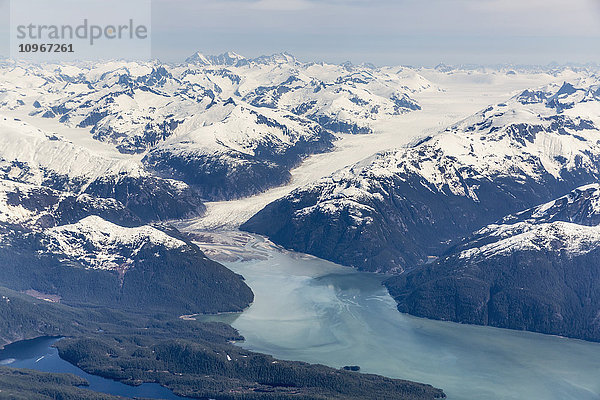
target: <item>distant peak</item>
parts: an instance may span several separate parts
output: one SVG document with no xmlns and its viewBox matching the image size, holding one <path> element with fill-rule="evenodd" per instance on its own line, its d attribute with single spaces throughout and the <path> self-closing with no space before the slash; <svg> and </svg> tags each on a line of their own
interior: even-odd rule
<svg viewBox="0 0 600 400">
<path fill-rule="evenodd" d="M 245 57 L 236 53 L 232 51 L 228 51 L 228 52 L 222 54 L 219 56 L 223 56 L 234 59 L 245 59 Z"/>
<path fill-rule="evenodd" d="M 270 64 L 294 64 L 298 62 L 295 56 L 286 51 L 269 55 L 263 55 L 255 58 L 249 59 L 233 51 L 229 51 L 218 55 L 206 55 L 200 52 L 195 53 L 186 59 L 186 63 L 202 65 L 229 66 L 243 66 L 251 63 L 267 65 Z"/>
<path fill-rule="evenodd" d="M 186 59 L 186 63 L 200 64 L 203 65 L 209 65 L 212 63 L 211 62 L 208 57 L 206 57 L 203 53 L 199 52 L 197 52 L 192 55 Z"/>
<path fill-rule="evenodd" d="M 218 65 L 235 66 L 246 61 L 245 57 L 236 53 L 232 51 L 228 51 L 219 55 L 204 55 L 203 53 L 199 52 L 194 53 L 194 54 L 186 59 L 186 62 L 189 63 L 203 65 Z"/>
<path fill-rule="evenodd" d="M 454 68 L 444 63 L 440 63 L 434 67 L 434 69 L 440 72 L 444 73 L 451 72 Z"/>
<path fill-rule="evenodd" d="M 578 90 L 570 83 L 565 81 L 561 87 L 555 95 L 555 96 L 566 95 L 570 95 L 576 92 Z"/>
<path fill-rule="evenodd" d="M 297 62 L 296 57 L 291 54 L 287 52 L 280 52 L 282 53 L 277 53 L 270 55 L 263 55 L 253 59 L 251 61 L 258 64 L 285 64 L 289 63 L 293 64 Z"/>
<path fill-rule="evenodd" d="M 358 64 L 356 64 L 350 61 L 346 61 L 338 65 L 340 67 L 344 69 L 349 72 L 351 72 L 363 70 L 376 70 L 379 68 L 374 64 L 366 62 L 362 62 Z"/>
</svg>

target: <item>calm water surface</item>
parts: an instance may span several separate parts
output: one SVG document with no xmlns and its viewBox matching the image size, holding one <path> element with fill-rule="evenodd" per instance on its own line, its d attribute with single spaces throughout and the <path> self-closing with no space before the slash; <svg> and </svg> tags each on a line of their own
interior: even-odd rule
<svg viewBox="0 0 600 400">
<path fill-rule="evenodd" d="M 493 399 L 600 400 L 600 344 L 531 333 L 426 320 L 397 313 L 394 302 L 381 283 L 382 277 L 358 272 L 316 258 L 275 249 L 259 238 L 248 247 L 262 256 L 262 260 L 224 263 L 230 268 L 244 276 L 255 294 L 255 303 L 243 313 L 206 317 L 230 323 L 247 338 L 241 345 L 247 349 L 267 353 L 283 359 L 298 360 L 338 367 L 346 365 L 361 365 L 361 371 L 428 383 L 444 389 L 450 400 Z M 89 380 L 91 390 L 129 397 L 183 399 L 155 383 L 134 387 L 88 374 L 58 357 L 57 349 L 50 347 L 57 339 L 42 338 L 8 346 L 0 352 L 0 364 L 43 371 L 72 373 Z"/>
<path fill-rule="evenodd" d="M 156 384 L 145 384 L 135 387 L 111 380 L 88 374 L 59 357 L 57 349 L 51 346 L 59 339 L 55 338 L 44 337 L 36 339 L 23 341 L 6 346 L 0 353 L 0 365 L 16 368 L 26 368 L 44 372 L 69 373 L 82 377 L 88 381 L 90 385 L 83 388 L 98 392 L 132 398 L 137 397 L 153 399 L 186 399 L 186 398 L 174 395 L 171 391 Z"/>
<path fill-rule="evenodd" d="M 444 389 L 450 400 L 477 399 L 536 399 L 577 400 L 600 399 L 600 344 L 532 333 L 427 320 L 400 314 L 395 307 L 395 303 L 381 284 L 382 277 L 358 272 L 316 258 L 278 250 L 268 246 L 259 240 L 251 245 L 267 256 L 265 260 L 225 263 L 228 267 L 243 275 L 256 295 L 255 303 L 243 314 L 223 317 L 246 337 L 246 342 L 240 344 L 247 349 L 271 354 L 279 358 L 325 364 L 331 366 L 360 365 L 361 371 L 428 383 Z"/>
</svg>

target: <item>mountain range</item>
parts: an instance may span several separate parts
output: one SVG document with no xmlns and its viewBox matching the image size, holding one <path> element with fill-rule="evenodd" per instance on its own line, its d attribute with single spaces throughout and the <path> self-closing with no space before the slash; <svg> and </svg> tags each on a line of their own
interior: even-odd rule
<svg viewBox="0 0 600 400">
<path fill-rule="evenodd" d="M 414 93 L 431 88 L 431 83 L 410 69 L 391 71 L 360 66 L 301 63 L 286 53 L 249 60 L 232 52 L 217 56 L 196 54 L 180 65 L 153 63 L 117 62 L 89 65 L 34 65 L 10 63 L 0 66 L 5 82 L 0 85 L 0 109 L 27 113 L 31 116 L 57 120 L 63 127 L 84 130 L 96 141 L 114 146 L 121 154 L 141 155 L 127 158 L 128 163 L 114 168 L 129 178 L 130 172 L 143 170 L 152 175 L 175 180 L 191 185 L 204 200 L 227 199 L 250 195 L 290 181 L 289 171 L 309 155 L 332 150 L 338 134 L 369 134 L 376 131 L 378 123 L 421 108 L 410 96 Z"/>
<path fill-rule="evenodd" d="M 287 362 L 244 351 L 233 351 L 228 341 L 241 339 L 230 326 L 198 322 L 201 332 L 221 332 L 217 344 L 195 334 L 180 316 L 243 311 L 255 298 L 243 277 L 208 258 L 177 222 L 201 219 L 217 203 L 268 204 L 240 226 L 241 230 L 264 235 L 277 245 L 365 271 L 386 274 L 384 283 L 401 312 L 428 318 L 522 330 L 600 341 L 599 255 L 600 251 L 600 82 L 596 72 L 574 70 L 569 81 L 520 90 L 465 118 L 421 135 L 397 132 L 415 138 L 403 147 L 379 148 L 375 154 L 312 181 L 296 169 L 309 159 L 333 160 L 350 140 L 355 147 L 369 142 L 361 140 L 411 126 L 401 121 L 428 117 L 425 99 L 445 99 L 444 80 L 458 73 L 468 77 L 479 72 L 440 65 L 434 69 L 301 62 L 288 53 L 249 58 L 230 52 L 215 56 L 196 53 L 180 64 L 115 61 L 100 63 L 38 64 L 0 61 L 0 291 L 18 299 L 10 307 L 0 301 L 0 313 L 9 314 L 10 340 L 51 332 L 80 335 L 62 343 L 63 351 L 75 364 L 120 380 L 157 382 L 199 395 L 194 385 L 210 382 L 209 372 L 214 365 L 229 389 L 242 379 L 251 398 L 273 398 L 301 387 L 304 393 L 349 394 L 345 381 L 374 390 L 382 385 L 414 398 L 442 398 L 443 392 L 426 386 Z M 63 309 L 86 320 L 76 327 L 62 320 L 55 326 L 48 322 Z M 134 321 L 123 330 L 96 314 L 105 310 L 119 321 Z M 43 304 L 46 316 L 38 321 L 29 304 Z M 512 66 L 495 74 L 513 77 L 522 73 Z M 162 338 L 172 327 L 181 337 Z M 323 383 L 334 373 L 339 384 Z M 217 393 L 221 383 L 201 393 Z M 239 356 L 232 370 L 230 353 Z M 557 77 L 557 70 L 538 72 Z M 122 368 L 117 374 L 112 367 L 117 361 Z M 103 336 L 105 324 L 113 331 Z"/>
<path fill-rule="evenodd" d="M 241 277 L 206 257 L 199 248 L 174 229 L 166 225 L 143 225 L 137 216 L 117 200 L 60 192 L 53 189 L 0 180 L 0 286 L 32 294 L 38 298 L 73 305 L 89 305 L 183 313 L 241 311 L 253 301 L 253 294 Z"/>
<path fill-rule="evenodd" d="M 506 215 L 558 197 L 579 186 L 597 181 L 600 177 L 600 149 L 599 144 L 600 86 L 594 82 L 581 82 L 577 88 L 570 83 L 534 91 L 526 90 L 503 103 L 493 105 L 435 135 L 424 138 L 404 148 L 382 152 L 315 182 L 299 188 L 270 204 L 242 225 L 242 229 L 266 235 L 283 246 L 367 271 L 398 273 L 421 265 L 438 256 L 467 234 Z"/>
</svg>

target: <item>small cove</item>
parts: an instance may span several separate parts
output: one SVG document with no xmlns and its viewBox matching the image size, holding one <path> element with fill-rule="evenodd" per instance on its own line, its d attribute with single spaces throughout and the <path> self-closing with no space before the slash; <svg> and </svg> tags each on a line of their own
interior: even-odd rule
<svg viewBox="0 0 600 400">
<path fill-rule="evenodd" d="M 60 358 L 57 349 L 51 346 L 60 338 L 50 337 L 42 337 L 34 339 L 16 342 L 5 347 L 0 353 L 0 365 L 13 368 L 20 368 L 31 369 L 44 372 L 61 373 L 68 373 L 76 375 L 85 379 L 89 382 L 89 386 L 82 387 L 97 392 L 132 398 L 137 397 L 154 399 L 178 400 L 187 398 L 177 396 L 169 390 L 155 383 L 146 383 L 139 386 L 130 386 L 120 382 L 88 374 L 79 368 Z"/>
</svg>

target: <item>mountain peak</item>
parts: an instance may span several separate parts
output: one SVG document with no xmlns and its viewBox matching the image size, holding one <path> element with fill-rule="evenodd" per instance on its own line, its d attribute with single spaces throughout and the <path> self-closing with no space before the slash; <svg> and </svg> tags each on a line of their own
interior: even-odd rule
<svg viewBox="0 0 600 400">
<path fill-rule="evenodd" d="M 130 228 L 114 224 L 94 215 L 90 215 L 73 224 L 59 226 L 49 229 L 44 233 L 47 252 L 62 255 L 67 259 L 76 260 L 86 267 L 94 269 L 116 269 L 119 265 L 128 263 L 128 258 L 123 255 L 123 249 L 128 249 L 125 253 L 135 254 L 145 245 L 149 244 L 163 247 L 169 249 L 178 249 L 186 246 L 184 242 L 148 225 Z"/>
<path fill-rule="evenodd" d="M 204 55 L 203 53 L 199 52 L 194 53 L 194 54 L 186 59 L 187 63 L 202 65 L 206 66 L 209 65 L 218 65 L 235 66 L 239 64 L 242 64 L 247 61 L 245 57 L 236 53 L 232 51 L 230 51 L 217 55 Z"/>
<path fill-rule="evenodd" d="M 595 226 L 600 224 L 600 184 L 595 183 L 577 188 L 568 194 L 555 200 L 546 203 L 511 216 L 505 217 L 502 222 L 507 223 L 525 222 L 539 224 L 560 221 L 579 224 L 585 226 Z"/>
<path fill-rule="evenodd" d="M 210 59 L 202 53 L 201 52 L 197 52 L 185 59 L 186 63 L 193 64 L 206 65 L 210 65 L 211 63 Z"/>
<path fill-rule="evenodd" d="M 562 95 L 570 95 L 576 92 L 578 90 L 570 83 L 565 81 L 561 87 L 555 95 L 557 97 L 561 96 Z"/>
<path fill-rule="evenodd" d="M 251 60 L 249 60 L 258 64 L 295 64 L 297 61 L 296 57 L 289 53 L 284 51 L 284 52 L 272 54 L 273 55 L 263 55 L 258 57 Z"/>
<path fill-rule="evenodd" d="M 247 65 L 252 62 L 253 63 L 265 65 L 272 64 L 294 64 L 298 62 L 295 56 L 286 51 L 269 55 L 263 55 L 255 58 L 249 59 L 239 54 L 232 51 L 229 51 L 218 55 L 206 55 L 200 52 L 195 53 L 186 59 L 186 63 L 195 64 L 206 66 L 210 65 L 239 66 Z"/>
</svg>

